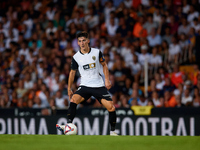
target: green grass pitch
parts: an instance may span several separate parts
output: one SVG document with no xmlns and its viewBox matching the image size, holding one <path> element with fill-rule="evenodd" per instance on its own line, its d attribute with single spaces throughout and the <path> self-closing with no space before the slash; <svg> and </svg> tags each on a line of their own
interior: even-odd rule
<svg viewBox="0 0 200 150">
<path fill-rule="evenodd" d="M 110 136 L 89 136 L 79 135 L 75 136 L 55 135 L 0 135 L 0 150 L 200 150 L 200 137 L 198 136 L 191 137 L 189 136 L 133 136 L 120 136 L 116 137 Z"/>
</svg>

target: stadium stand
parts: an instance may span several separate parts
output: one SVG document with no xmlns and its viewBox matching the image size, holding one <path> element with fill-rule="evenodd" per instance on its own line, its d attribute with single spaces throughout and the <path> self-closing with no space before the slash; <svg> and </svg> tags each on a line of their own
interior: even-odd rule
<svg viewBox="0 0 200 150">
<path fill-rule="evenodd" d="M 124 107 L 124 108 L 138 105 L 142 106 L 165 107 L 200 107 L 200 87 L 199 52 L 200 17 L 199 13 L 200 3 L 196 0 L 189 1 L 171 0 L 159 1 L 161 0 L 121 0 L 117 1 L 107 0 L 0 0 L 0 108 L 46 108 L 59 109 L 68 108 L 69 100 L 67 93 L 67 85 L 69 74 L 72 55 L 79 50 L 77 43 L 76 34 L 81 31 L 85 31 L 89 32 L 90 38 L 90 46 L 98 48 L 103 52 L 110 71 L 110 79 L 113 87 L 109 90 L 112 95 L 116 108 Z M 147 98 L 144 94 L 145 92 L 144 83 L 144 60 L 148 60 L 148 79 L 149 85 Z M 102 107 L 93 96 L 86 102 L 78 107 Z M 80 83 L 79 73 L 77 73 L 73 87 L 74 92 Z"/>
</svg>

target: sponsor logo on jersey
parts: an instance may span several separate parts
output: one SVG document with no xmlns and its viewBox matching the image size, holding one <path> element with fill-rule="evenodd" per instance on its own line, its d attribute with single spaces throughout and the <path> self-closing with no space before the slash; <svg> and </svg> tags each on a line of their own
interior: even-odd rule
<svg viewBox="0 0 200 150">
<path fill-rule="evenodd" d="M 94 63 L 90 63 L 92 64 L 87 64 L 83 66 L 83 69 L 86 70 L 92 69 L 96 68 L 96 64 Z"/>
<path fill-rule="evenodd" d="M 92 58 L 95 62 L 96 58 L 95 55 L 94 57 L 93 55 Z"/>
</svg>

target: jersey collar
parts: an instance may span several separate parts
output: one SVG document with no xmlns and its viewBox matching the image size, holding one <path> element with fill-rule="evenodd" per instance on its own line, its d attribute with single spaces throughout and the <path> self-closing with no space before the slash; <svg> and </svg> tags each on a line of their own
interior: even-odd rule
<svg viewBox="0 0 200 150">
<path fill-rule="evenodd" d="M 84 53 L 86 54 L 89 54 L 91 52 L 91 48 L 90 48 L 88 53 Z M 80 49 L 79 52 L 83 55 L 84 55 L 81 51 Z"/>
</svg>

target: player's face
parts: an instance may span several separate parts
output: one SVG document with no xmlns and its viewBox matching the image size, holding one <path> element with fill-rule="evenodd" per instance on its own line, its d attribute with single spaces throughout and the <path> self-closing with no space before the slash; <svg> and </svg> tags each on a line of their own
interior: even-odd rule
<svg viewBox="0 0 200 150">
<path fill-rule="evenodd" d="M 90 40 L 84 37 L 79 37 L 78 40 L 78 44 L 80 47 L 80 49 L 86 51 L 84 50 L 88 50 L 89 46 L 88 47 L 89 41 Z"/>
</svg>

